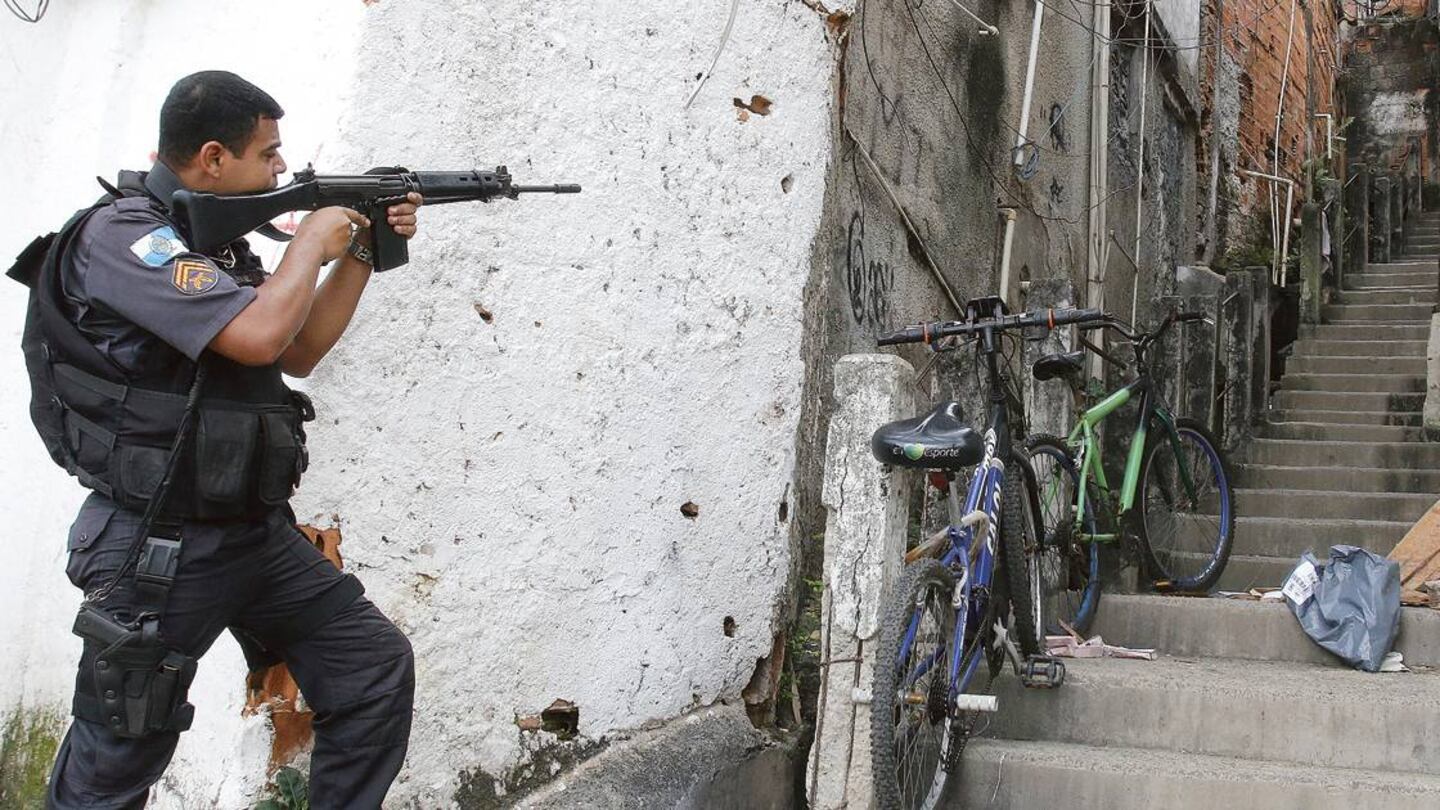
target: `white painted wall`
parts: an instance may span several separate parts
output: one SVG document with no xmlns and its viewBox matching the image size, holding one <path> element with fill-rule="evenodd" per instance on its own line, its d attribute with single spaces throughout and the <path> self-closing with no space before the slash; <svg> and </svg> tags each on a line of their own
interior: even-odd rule
<svg viewBox="0 0 1440 810">
<path fill-rule="evenodd" d="M 1199 82 L 1199 50 L 1203 45 L 1200 33 L 1201 7 L 1199 0 L 1154 0 L 1154 10 L 1175 48 L 1175 57 L 1188 75 L 1188 85 L 1193 86 Z"/>
<path fill-rule="evenodd" d="M 95 195 L 91 176 L 145 163 L 160 102 L 174 78 L 203 66 L 233 69 L 270 91 L 288 111 L 281 129 L 292 168 L 314 158 L 321 171 L 353 171 L 384 163 L 445 169 L 508 163 L 520 182 L 582 182 L 584 195 L 428 209 L 408 267 L 375 279 L 346 341 L 307 383 L 322 416 L 312 431 L 312 469 L 295 504 L 302 520 L 343 528 L 345 557 L 377 601 L 410 635 L 418 656 L 418 708 L 409 761 L 391 798 L 444 807 L 466 768 L 502 773 L 523 757 L 515 719 L 563 697 L 580 705 L 580 733 L 593 739 L 737 694 L 770 646 L 776 606 L 790 569 L 789 530 L 776 513 L 791 483 L 801 392 L 801 299 L 825 189 L 833 60 L 822 17 L 802 4 L 744 2 L 715 73 L 688 110 L 683 107 L 720 38 L 730 5 L 587 2 L 260 2 L 124 2 L 56 5 L 38 27 L 0 17 L 0 63 L 25 80 L 0 83 L 0 151 L 35 197 L 0 221 L 0 255 L 8 256 Z M 0 710 L 66 701 L 78 644 L 67 632 L 78 596 L 63 578 L 63 533 L 82 491 L 50 465 L 28 424 L 20 353 L 0 351 L 0 503 L 13 518 L 0 552 L 0 649 L 21 651 L 0 660 Z M 244 668 L 227 640 L 206 657 L 192 697 L 199 710 L 157 805 L 242 807 L 263 770 L 267 730 L 240 717 Z M 0 284 L 0 340 L 16 344 L 23 301 L 19 286 Z M 776 102 L 772 115 L 740 121 L 731 99 L 761 93 Z M 700 505 L 698 519 L 681 516 L 685 501 Z M 739 626 L 733 639 L 721 633 L 727 615 Z"/>
</svg>

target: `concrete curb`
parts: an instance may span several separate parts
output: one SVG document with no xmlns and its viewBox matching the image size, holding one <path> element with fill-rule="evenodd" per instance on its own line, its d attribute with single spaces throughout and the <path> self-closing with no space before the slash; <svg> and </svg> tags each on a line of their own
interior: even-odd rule
<svg viewBox="0 0 1440 810">
<path fill-rule="evenodd" d="M 711 810 L 789 810 L 794 807 L 800 758 L 798 740 L 779 740 L 754 728 L 740 706 L 716 706 L 687 715 L 656 729 L 640 732 L 627 739 L 612 742 L 601 753 L 511 806 L 549 810 Z"/>
</svg>

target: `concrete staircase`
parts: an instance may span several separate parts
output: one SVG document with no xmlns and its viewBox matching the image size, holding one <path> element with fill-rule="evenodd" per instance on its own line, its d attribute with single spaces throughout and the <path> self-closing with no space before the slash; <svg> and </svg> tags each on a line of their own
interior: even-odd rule
<svg viewBox="0 0 1440 810">
<path fill-rule="evenodd" d="M 1440 611 L 1405 608 L 1398 646 L 1415 673 L 1371 674 L 1350 670 L 1312 643 L 1283 603 L 1105 593 L 1093 631 L 1114 643 L 1155 648 L 1163 654 L 1158 661 L 1100 659 L 1067 661 L 1068 679 L 1060 691 L 1025 691 L 1012 676 L 997 681 L 1000 710 L 966 750 L 957 807 L 1023 810 L 1048 807 L 1201 810 L 1230 807 L 1300 810 L 1397 810 L 1440 805 Z M 1415 225 L 1402 260 L 1350 274 L 1318 326 L 1305 328 L 1289 360 L 1269 423 L 1236 463 L 1238 518 L 1235 551 L 1219 587 L 1228 591 L 1280 584 L 1306 548 L 1323 557 L 1331 544 L 1350 543 L 1386 554 L 1440 494 L 1440 444 L 1422 443 L 1421 419 L 1430 313 L 1436 297 L 1440 217 L 1428 216 Z"/>
</svg>

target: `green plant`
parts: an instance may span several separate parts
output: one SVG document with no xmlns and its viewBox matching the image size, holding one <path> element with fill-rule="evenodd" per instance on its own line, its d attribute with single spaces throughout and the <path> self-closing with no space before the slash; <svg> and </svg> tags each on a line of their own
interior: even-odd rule
<svg viewBox="0 0 1440 810">
<path fill-rule="evenodd" d="M 273 788 L 276 794 L 273 798 L 265 799 L 255 806 L 254 810 L 309 810 L 310 805 L 308 797 L 307 779 L 306 775 L 292 767 L 283 767 L 274 775 Z"/>
</svg>

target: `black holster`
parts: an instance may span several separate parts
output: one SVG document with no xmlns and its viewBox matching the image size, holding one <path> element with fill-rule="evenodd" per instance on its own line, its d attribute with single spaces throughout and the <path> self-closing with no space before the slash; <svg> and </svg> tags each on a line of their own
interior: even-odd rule
<svg viewBox="0 0 1440 810">
<path fill-rule="evenodd" d="M 166 647 L 158 633 L 158 616 L 143 616 L 134 626 L 127 626 L 102 608 L 85 602 L 76 618 L 73 631 L 84 640 L 84 649 L 73 708 L 75 716 L 105 725 L 116 737 L 137 738 L 161 732 L 179 732 L 187 730 L 193 721 L 194 708 L 187 700 L 189 687 L 196 673 L 197 659 Z"/>
</svg>

